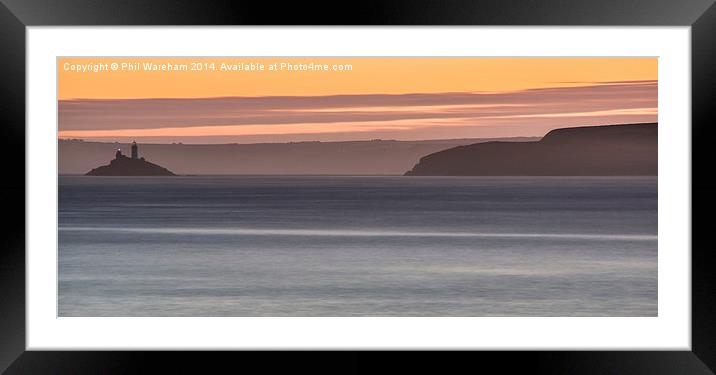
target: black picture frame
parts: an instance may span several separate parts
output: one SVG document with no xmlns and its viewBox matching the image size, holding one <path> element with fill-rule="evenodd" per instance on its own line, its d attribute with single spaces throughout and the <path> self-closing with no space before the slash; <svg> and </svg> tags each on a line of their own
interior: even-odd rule
<svg viewBox="0 0 716 375">
<path fill-rule="evenodd" d="M 228 365 L 232 368 L 259 365 L 268 370 L 350 373 L 414 369 L 454 371 L 466 365 L 474 369 L 487 369 L 489 365 L 498 365 L 497 370 L 508 374 L 516 370 L 543 373 L 592 373 L 709 374 L 716 370 L 716 282 L 713 276 L 716 265 L 713 248 L 706 234 L 712 230 L 708 214 L 714 207 L 713 190 L 716 186 L 708 176 L 715 159 L 710 143 L 714 140 L 716 96 L 716 7 L 713 0 L 600 0 L 554 0 L 432 1 L 428 0 L 343 2 L 295 1 L 282 3 L 251 1 L 217 1 L 125 0 L 103 1 L 81 0 L 0 0 L 0 127 L 3 133 L 1 150 L 3 177 L 1 185 L 5 221 L 0 254 L 0 369 L 12 374 L 43 373 L 138 373 L 175 368 L 181 372 L 206 371 L 210 367 Z M 44 25 L 402 25 L 542 25 L 691 26 L 692 110 L 692 221 L 692 351 L 608 352 L 569 351 L 501 352 L 461 352 L 436 358 L 419 353 L 339 352 L 327 359 L 314 353 L 283 353 L 231 352 L 67 352 L 25 351 L 25 67 L 26 27 Z"/>
</svg>

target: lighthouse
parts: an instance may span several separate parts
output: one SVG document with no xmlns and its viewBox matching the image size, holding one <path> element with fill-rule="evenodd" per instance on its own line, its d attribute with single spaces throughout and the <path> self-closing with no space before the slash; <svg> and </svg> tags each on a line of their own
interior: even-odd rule
<svg viewBox="0 0 716 375">
<path fill-rule="evenodd" d="M 115 154 L 115 158 L 110 161 L 108 165 L 100 166 L 89 171 L 86 175 L 91 176 L 174 176 L 175 174 L 165 168 L 147 161 L 143 157 L 139 157 L 138 150 L 138 146 L 135 140 L 131 145 L 131 157 L 123 155 L 121 149 L 116 149 Z"/>
</svg>

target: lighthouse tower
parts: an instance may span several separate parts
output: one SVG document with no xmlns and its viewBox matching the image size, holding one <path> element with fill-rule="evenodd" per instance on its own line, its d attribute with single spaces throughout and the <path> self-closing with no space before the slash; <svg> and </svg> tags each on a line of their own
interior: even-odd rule
<svg viewBox="0 0 716 375">
<path fill-rule="evenodd" d="M 131 158 L 134 159 L 138 159 L 138 147 L 136 143 L 136 141 L 133 141 L 131 148 Z"/>
</svg>

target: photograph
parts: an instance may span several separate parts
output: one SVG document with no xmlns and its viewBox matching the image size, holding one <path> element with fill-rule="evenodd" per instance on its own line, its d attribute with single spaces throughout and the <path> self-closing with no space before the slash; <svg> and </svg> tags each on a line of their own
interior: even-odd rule
<svg viewBox="0 0 716 375">
<path fill-rule="evenodd" d="M 57 317 L 658 317 L 658 57 L 153 57 L 58 57 L 57 62 L 57 206 Z"/>
<path fill-rule="evenodd" d="M 702 170 L 711 166 L 716 78 L 716 0 L 656 1 L 428 1 L 327 4 L 312 3 L 196 2 L 0 0 L 2 116 L 7 226 L 0 262 L 0 374 L 195 373 L 235 367 L 258 367 L 268 372 L 359 373 L 422 371 L 450 373 L 469 368 L 497 368 L 506 373 L 567 374 L 713 374 L 716 369 L 716 306 L 713 302 L 716 258 L 705 243 L 713 186 Z"/>
</svg>

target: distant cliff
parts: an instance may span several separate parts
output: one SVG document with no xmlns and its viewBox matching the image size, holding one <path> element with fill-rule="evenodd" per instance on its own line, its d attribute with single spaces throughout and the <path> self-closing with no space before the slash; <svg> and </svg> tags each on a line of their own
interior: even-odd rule
<svg viewBox="0 0 716 375">
<path fill-rule="evenodd" d="M 93 169 L 85 174 L 88 176 L 173 176 L 175 174 L 165 168 L 147 161 L 143 158 L 130 158 L 123 155 L 118 150 L 115 159 L 111 160 L 110 164 L 98 167 Z"/>
<path fill-rule="evenodd" d="M 550 132 L 538 142 L 489 142 L 456 147 L 430 154 L 424 157 L 409 171 L 404 175 L 425 176 L 471 176 L 486 175 L 498 176 L 521 175 L 572 175 L 577 176 L 600 175 L 658 175 L 658 127 L 656 123 L 646 124 L 595 126 L 557 129 Z"/>
</svg>

